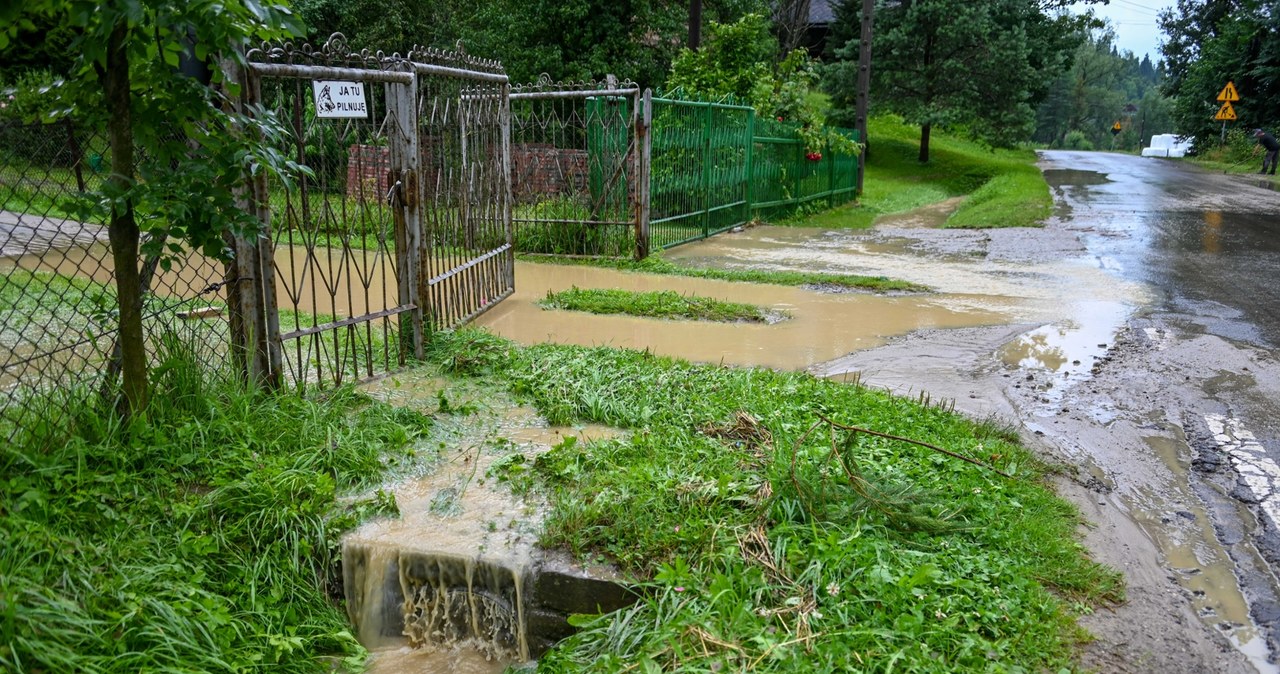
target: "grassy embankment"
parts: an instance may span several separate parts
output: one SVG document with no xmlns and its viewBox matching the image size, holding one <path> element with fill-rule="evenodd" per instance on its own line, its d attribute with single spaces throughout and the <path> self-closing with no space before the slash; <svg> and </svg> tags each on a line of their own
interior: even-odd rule
<svg viewBox="0 0 1280 674">
<path fill-rule="evenodd" d="M 718 322 L 747 322 L 764 323 L 779 320 L 785 316 L 751 304 L 728 302 L 708 297 L 682 294 L 672 291 L 635 292 L 618 289 L 581 289 L 576 287 L 558 292 L 548 291 L 547 296 L 538 304 L 544 308 L 577 311 L 599 314 L 620 314 L 643 317 L 683 320 L 696 320 Z"/>
<path fill-rule="evenodd" d="M 284 672 L 359 671 L 364 654 L 330 595 L 337 571 L 338 535 L 367 515 L 394 512 L 394 503 L 382 495 L 340 506 L 336 494 L 375 483 L 387 467 L 414 455 L 414 438 L 428 429 L 428 417 L 374 402 L 346 388 L 317 399 L 250 393 L 233 384 L 215 384 L 174 339 L 165 341 L 167 349 L 154 373 L 157 383 L 148 413 L 127 426 L 70 392 L 69 421 L 50 442 L 29 438 L 20 427 L 15 441 L 0 444 L 0 629 L 0 670 L 11 672 Z M 9 421 L 0 419 L 0 434 L 15 431 Z"/>
<path fill-rule="evenodd" d="M 454 374 L 473 374 L 532 402 L 552 424 L 594 422 L 631 430 L 626 438 L 563 444 L 532 460 L 513 456 L 496 465 L 516 468 L 498 475 L 517 490 L 541 493 L 552 505 L 542 543 L 591 559 L 608 559 L 645 586 L 645 600 L 619 613 L 575 620 L 584 629 L 544 657 L 539 672 L 714 671 L 819 672 L 846 671 L 1051 671 L 1070 666 L 1074 647 L 1084 636 L 1072 621 L 1075 613 L 1123 598 L 1118 574 L 1088 561 L 1076 540 L 1077 512 L 1049 490 L 1042 466 L 1005 429 L 863 387 L 839 384 L 804 374 L 694 364 L 635 351 L 550 345 L 520 348 L 483 332 L 442 333 L 432 356 Z M 973 458 L 983 467 L 949 455 L 939 449 Z"/>
<path fill-rule="evenodd" d="M 692 364 L 633 351 L 556 346 L 522 348 L 481 332 L 439 333 L 431 358 L 477 396 L 500 387 L 532 402 L 551 423 L 595 422 L 632 430 L 625 439 L 566 444 L 497 476 L 549 499 L 551 511 L 543 542 L 585 557 L 609 559 L 646 588 L 646 599 L 625 612 L 576 620 L 585 628 L 542 660 L 543 671 L 787 671 L 1051 671 L 1070 664 L 1073 645 L 1083 636 L 1073 625 L 1074 612 L 1122 597 L 1117 574 L 1089 562 L 1075 538 L 1078 515 L 1044 485 L 1044 468 L 998 427 L 872 390 L 793 373 Z M 173 343 L 158 369 L 156 403 L 145 418 L 123 428 L 108 415 L 79 407 L 60 441 L 36 445 L 19 439 L 0 448 L 0 533 L 8 543 L 0 555 L 5 610 L 0 613 L 0 667 L 12 671 L 317 671 L 358 665 L 361 652 L 325 590 L 334 570 L 336 535 L 361 517 L 393 508 L 384 497 L 339 507 L 335 494 L 374 483 L 387 466 L 409 460 L 430 422 L 421 415 L 376 404 L 346 389 L 314 400 L 247 393 L 231 385 L 211 385 Z M 897 435 L 973 458 L 982 467 L 911 442 L 860 432 L 851 427 Z"/>
<path fill-rule="evenodd" d="M 1248 131 L 1236 129 L 1227 134 L 1227 143 L 1218 145 L 1213 145 L 1201 151 L 1198 155 L 1190 156 L 1184 159 L 1211 171 L 1232 174 L 1255 174 L 1259 180 L 1269 180 L 1273 183 L 1277 182 L 1277 176 L 1265 175 L 1258 175 L 1263 159 L 1263 151 Z"/>
<path fill-rule="evenodd" d="M 870 119 L 868 132 L 872 145 L 868 159 L 863 194 L 859 203 L 788 221 L 791 225 L 836 228 L 869 228 L 878 216 L 908 211 L 955 197 L 964 197 L 958 208 L 945 222 L 946 227 L 980 228 L 1022 226 L 1036 226 L 1050 214 L 1051 196 L 1041 173 L 1034 165 L 1035 157 L 1030 150 L 993 150 L 974 142 L 934 131 L 931 141 L 930 163 L 922 165 L 918 162 L 919 128 L 905 124 L 896 118 L 884 116 Z"/>
</svg>

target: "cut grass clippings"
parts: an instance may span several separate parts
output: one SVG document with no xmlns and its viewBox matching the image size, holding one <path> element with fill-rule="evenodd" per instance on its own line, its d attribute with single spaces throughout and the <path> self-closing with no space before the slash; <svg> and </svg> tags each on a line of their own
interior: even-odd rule
<svg viewBox="0 0 1280 674">
<path fill-rule="evenodd" d="M 1050 215 L 1052 200 L 1047 184 L 1035 163 L 1035 154 L 1029 150 L 993 150 L 977 143 L 934 131 L 930 145 L 930 162 L 923 165 L 918 162 L 920 130 L 894 117 L 881 116 L 869 119 L 868 134 L 871 140 L 862 194 L 859 203 L 783 222 L 788 225 L 833 228 L 869 228 L 880 215 L 905 212 L 957 196 L 968 196 L 945 223 L 945 227 L 981 228 L 1027 226 L 1037 226 Z"/>
<path fill-rule="evenodd" d="M 672 291 L 635 292 L 618 289 L 581 289 L 576 286 L 568 290 L 548 293 L 539 305 L 547 309 L 560 309 L 598 314 L 615 314 L 668 319 L 722 322 L 743 322 L 770 323 L 782 319 L 785 315 L 748 304 L 728 302 L 708 297 L 682 294 Z"/>
<path fill-rule="evenodd" d="M 538 457 L 519 478 L 551 503 L 542 543 L 591 560 L 611 560 L 644 589 L 642 601 L 617 613 L 574 618 L 582 629 L 541 658 L 539 672 L 703 671 L 830 672 L 1056 671 L 1072 667 L 1074 648 L 1085 636 L 1074 624 L 1074 610 L 1123 600 L 1120 575 L 1089 560 L 1077 539 L 1078 512 L 1048 488 L 1043 466 L 998 426 L 976 423 L 942 408 L 797 373 L 701 365 L 630 350 L 547 345 L 522 348 L 478 330 L 438 334 L 431 356 L 455 373 L 481 376 L 532 402 L 551 424 L 600 423 L 630 430 L 625 437 L 585 443 L 565 443 Z"/>
<path fill-rule="evenodd" d="M 565 257 L 561 256 L 520 256 L 523 261 L 539 263 L 592 266 L 628 271 L 718 280 L 788 286 L 814 287 L 830 290 L 873 292 L 926 292 L 930 289 L 919 284 L 877 276 L 861 276 L 829 273 L 744 269 L 725 269 L 688 267 L 671 262 L 656 254 L 639 261 L 627 259 Z"/>
</svg>

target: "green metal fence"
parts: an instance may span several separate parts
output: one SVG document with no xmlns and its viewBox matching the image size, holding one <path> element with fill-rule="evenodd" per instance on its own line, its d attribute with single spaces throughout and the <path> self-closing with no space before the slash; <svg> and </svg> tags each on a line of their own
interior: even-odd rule
<svg viewBox="0 0 1280 674">
<path fill-rule="evenodd" d="M 753 108 L 731 102 L 690 100 L 677 94 L 658 97 L 632 83 L 609 79 L 603 82 L 557 83 L 544 79 L 533 84 L 514 87 L 511 94 L 512 180 L 516 250 L 523 253 L 609 257 L 644 256 L 652 252 L 715 234 L 760 218 L 778 218 L 804 205 L 829 206 L 853 200 L 856 192 L 858 156 L 826 147 L 811 153 L 794 124 L 758 117 Z M 845 136 L 857 141 L 855 132 L 840 129 Z"/>
<path fill-rule="evenodd" d="M 826 147 L 812 154 L 805 146 L 795 125 L 760 117 L 748 106 L 667 98 L 652 98 L 651 145 L 648 234 L 650 251 L 666 248 L 731 229 L 758 217 L 778 217 L 809 203 L 829 207 L 855 198 L 858 156 Z M 857 140 L 856 131 L 839 129 L 848 139 Z"/>
</svg>

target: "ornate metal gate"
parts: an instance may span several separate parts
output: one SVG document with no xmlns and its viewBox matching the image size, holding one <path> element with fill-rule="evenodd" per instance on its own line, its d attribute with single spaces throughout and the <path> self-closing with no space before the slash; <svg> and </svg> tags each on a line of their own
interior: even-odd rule
<svg viewBox="0 0 1280 674">
<path fill-rule="evenodd" d="M 507 79 L 499 64 L 452 52 L 426 51 L 405 57 L 349 51 L 339 34 L 320 47 L 265 46 L 248 53 L 246 109 L 272 115 L 285 130 L 279 151 L 305 168 L 290 180 L 256 179 L 250 197 L 264 223 L 265 237 L 254 244 L 239 243 L 236 257 L 256 259 L 260 280 L 242 302 L 261 303 L 259 376 L 278 383 L 328 385 L 377 376 L 423 355 L 423 340 L 431 330 L 460 325 L 513 292 L 514 280 L 507 171 L 509 114 Z"/>
</svg>

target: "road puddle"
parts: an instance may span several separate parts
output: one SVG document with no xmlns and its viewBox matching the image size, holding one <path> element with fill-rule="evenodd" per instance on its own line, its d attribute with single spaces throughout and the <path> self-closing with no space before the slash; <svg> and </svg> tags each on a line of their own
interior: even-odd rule
<svg viewBox="0 0 1280 674">
<path fill-rule="evenodd" d="M 650 350 L 655 353 L 702 362 L 763 366 L 794 371 L 858 350 L 878 346 L 891 337 L 926 328 L 948 328 L 998 324 L 1009 320 L 999 301 L 968 294 L 889 296 L 853 293 L 827 294 L 799 288 L 633 273 L 591 267 L 517 263 L 516 294 L 477 320 L 477 324 L 521 343 L 557 342 L 589 346 L 599 345 Z M 543 309 L 535 304 L 549 293 L 574 288 L 616 288 L 634 291 L 672 291 L 748 303 L 790 314 L 793 319 L 771 325 L 677 321 Z"/>
<path fill-rule="evenodd" d="M 1142 439 L 1175 475 L 1170 490 L 1142 489 L 1133 502 L 1131 513 L 1134 520 L 1158 546 L 1171 568 L 1178 583 L 1192 595 L 1191 603 L 1202 622 L 1227 636 L 1261 674 L 1276 674 L 1280 667 L 1269 662 L 1265 637 L 1252 621 L 1248 602 L 1240 589 L 1233 562 L 1218 540 L 1209 516 L 1200 499 L 1190 492 L 1188 478 L 1190 450 L 1183 439 L 1163 436 L 1146 436 Z"/>
<path fill-rule="evenodd" d="M 1093 171 L 1073 169 L 1051 169 L 1042 170 L 1046 182 L 1053 187 L 1083 187 L 1106 184 L 1112 181 L 1106 175 Z"/>
<path fill-rule="evenodd" d="M 1051 387 L 1042 388 L 1041 402 L 1056 404 L 1070 386 L 1090 378 L 1093 367 L 1104 359 L 1117 331 L 1123 327 L 1135 308 L 1118 301 L 1079 301 L 1074 307 L 1077 317 L 1039 327 L 1019 336 L 999 349 L 996 356 L 1006 365 L 1013 368 L 1061 373 L 1062 377 Z"/>
<path fill-rule="evenodd" d="M 385 377 L 364 387 L 374 398 L 436 414 L 430 441 L 439 452 L 438 459 L 391 480 L 387 490 L 394 496 L 401 516 L 369 521 L 343 538 L 343 570 L 348 609 L 361 643 L 372 650 L 369 673 L 404 674 L 455 672 L 490 674 L 531 658 L 525 609 L 529 571 L 540 560 L 536 543 L 543 516 L 541 504 L 516 493 L 500 479 L 500 465 L 529 465 L 541 453 L 562 442 L 581 442 L 619 436 L 620 430 L 604 426 L 550 427 L 533 410 L 489 391 L 480 392 L 422 370 Z"/>
<path fill-rule="evenodd" d="M 667 253 L 671 259 L 698 266 L 784 270 L 804 270 L 886 276 L 926 285 L 940 291 L 933 299 L 945 307 L 985 312 L 996 320 L 987 325 L 1046 322 L 1043 326 L 1014 339 L 996 355 L 1011 366 L 1069 373 L 1062 383 L 1068 385 L 1087 377 L 1093 364 L 1106 355 L 1106 346 L 1135 309 L 1145 301 L 1148 293 L 1138 284 L 1115 279 L 1095 259 L 1071 258 L 1032 263 L 954 255 L 923 255 L 916 248 L 920 240 L 889 238 L 870 232 L 805 230 L 797 228 L 761 227 L 685 246 Z M 1048 396 L 1053 401 L 1061 394 L 1051 391 Z"/>
</svg>

